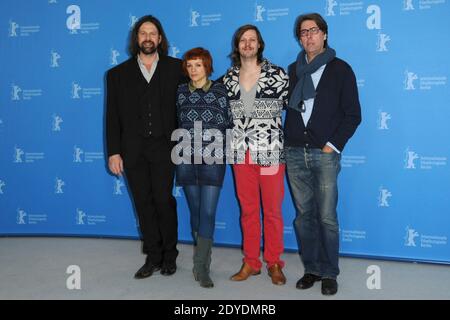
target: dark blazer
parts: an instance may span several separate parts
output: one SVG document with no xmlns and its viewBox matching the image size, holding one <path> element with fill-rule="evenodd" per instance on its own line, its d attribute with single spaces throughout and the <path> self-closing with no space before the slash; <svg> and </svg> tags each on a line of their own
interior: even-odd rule
<svg viewBox="0 0 450 320">
<path fill-rule="evenodd" d="M 291 146 L 306 146 L 307 143 L 312 147 L 323 148 L 327 142 L 332 143 L 338 150 L 342 151 L 345 145 L 354 133 L 361 121 L 361 112 L 355 76 L 350 66 L 344 61 L 338 58 L 335 58 L 327 64 L 316 89 L 316 96 L 314 102 L 313 111 L 306 127 L 306 129 L 299 111 L 289 108 L 287 112 L 285 126 L 285 135 L 286 145 Z M 295 62 L 288 67 L 290 83 L 289 90 L 289 98 L 298 80 L 295 71 Z"/>
<path fill-rule="evenodd" d="M 106 127 L 107 153 L 108 157 L 115 154 L 120 154 L 124 161 L 125 167 L 131 167 L 137 159 L 142 149 L 143 140 L 139 133 L 141 110 L 141 98 L 143 95 L 147 84 L 139 67 L 136 57 L 133 57 L 111 69 L 107 73 Z M 171 134 L 177 125 L 176 114 L 176 92 L 178 85 L 184 78 L 182 74 L 181 60 L 166 56 L 160 55 L 157 69 L 160 75 L 160 100 L 157 106 L 161 108 L 162 121 L 165 137 L 171 146 Z"/>
</svg>

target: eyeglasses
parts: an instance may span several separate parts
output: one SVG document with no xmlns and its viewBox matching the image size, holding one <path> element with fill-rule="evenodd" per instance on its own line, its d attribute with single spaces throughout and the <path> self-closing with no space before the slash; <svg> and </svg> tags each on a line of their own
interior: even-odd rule
<svg viewBox="0 0 450 320">
<path fill-rule="evenodd" d="M 314 35 L 318 34 L 318 33 L 320 30 L 321 29 L 317 27 L 313 27 L 309 29 L 304 29 L 300 30 L 300 35 L 301 37 L 305 37 L 309 35 L 310 34 Z"/>
</svg>

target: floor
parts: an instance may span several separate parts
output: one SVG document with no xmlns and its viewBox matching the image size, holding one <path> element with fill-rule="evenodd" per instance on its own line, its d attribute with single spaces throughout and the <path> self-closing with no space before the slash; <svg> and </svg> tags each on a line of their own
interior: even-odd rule
<svg viewBox="0 0 450 320">
<path fill-rule="evenodd" d="M 361 259 L 342 257 L 340 261 L 339 292 L 333 297 L 324 297 L 320 291 L 320 283 L 307 290 L 299 290 L 295 288 L 296 282 L 303 273 L 303 269 L 298 253 L 286 253 L 282 256 L 286 263 L 284 270 L 288 283 L 283 286 L 274 286 L 265 272 L 239 283 L 230 281 L 229 277 L 240 269 L 242 256 L 241 250 L 237 248 L 214 247 L 211 277 L 216 285 L 211 289 L 202 289 L 192 277 L 192 245 L 179 244 L 178 270 L 175 275 L 169 277 L 156 274 L 146 279 L 138 280 L 133 278 L 134 273 L 144 262 L 145 258 L 140 252 L 140 240 L 77 238 L 30 238 L 0 237 L 0 299 L 137 299 L 170 300 L 300 300 L 315 299 L 319 300 L 360 299 L 364 300 L 409 299 L 450 299 L 450 267 L 446 265 L 425 264 Z M 79 283 L 80 289 L 76 288 Z"/>
</svg>

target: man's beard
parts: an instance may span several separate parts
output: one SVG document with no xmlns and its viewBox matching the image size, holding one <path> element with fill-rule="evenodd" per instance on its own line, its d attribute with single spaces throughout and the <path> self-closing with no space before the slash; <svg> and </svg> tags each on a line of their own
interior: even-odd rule
<svg viewBox="0 0 450 320">
<path fill-rule="evenodd" d="M 257 58 L 258 54 L 257 50 L 256 52 L 252 50 L 244 51 L 243 49 L 241 52 L 240 50 L 240 55 L 242 58 L 249 59 Z"/>
<path fill-rule="evenodd" d="M 139 46 L 140 52 L 146 55 L 151 55 L 155 53 L 157 49 L 156 45 L 151 41 L 143 41 Z M 150 45 L 147 45 L 148 44 Z"/>
</svg>

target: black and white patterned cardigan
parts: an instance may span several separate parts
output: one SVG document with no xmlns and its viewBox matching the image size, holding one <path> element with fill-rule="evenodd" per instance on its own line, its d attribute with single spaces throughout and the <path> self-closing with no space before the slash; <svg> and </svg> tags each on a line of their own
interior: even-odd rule
<svg viewBox="0 0 450 320">
<path fill-rule="evenodd" d="M 244 163 L 246 151 L 249 150 L 251 158 L 253 162 L 263 166 L 275 165 L 280 163 L 284 163 L 282 117 L 282 112 L 287 105 L 287 101 L 289 81 L 288 76 L 284 69 L 271 63 L 266 59 L 264 59 L 261 66 L 261 73 L 258 82 L 254 104 L 254 109 L 251 114 L 251 118 L 246 116 L 243 102 L 240 96 L 239 76 L 240 68 L 236 66 L 230 68 L 222 79 L 227 89 L 233 121 L 233 132 L 230 147 L 234 163 Z"/>
</svg>

